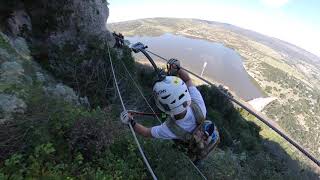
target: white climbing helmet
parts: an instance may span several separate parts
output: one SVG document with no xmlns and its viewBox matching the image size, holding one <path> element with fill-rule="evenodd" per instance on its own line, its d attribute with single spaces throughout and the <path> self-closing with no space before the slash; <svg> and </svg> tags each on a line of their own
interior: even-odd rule
<svg viewBox="0 0 320 180">
<path fill-rule="evenodd" d="M 164 80 L 155 83 L 153 87 L 153 91 L 156 104 L 160 110 L 168 114 L 172 115 L 176 115 L 183 112 L 191 103 L 191 99 L 188 88 L 183 80 L 176 76 L 166 76 Z"/>
</svg>

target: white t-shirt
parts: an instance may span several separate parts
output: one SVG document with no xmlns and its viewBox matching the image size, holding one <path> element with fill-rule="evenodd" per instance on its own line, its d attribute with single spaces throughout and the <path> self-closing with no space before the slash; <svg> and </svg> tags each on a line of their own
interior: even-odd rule
<svg viewBox="0 0 320 180">
<path fill-rule="evenodd" d="M 154 138 L 169 139 L 178 139 L 176 135 L 172 132 L 170 130 L 167 126 L 166 123 L 162 123 L 161 125 L 155 126 L 151 128 L 151 133 Z M 177 125 L 178 125 L 187 131 L 190 132 L 196 127 L 196 120 L 194 116 L 193 112 L 190 106 L 188 107 L 187 108 L 187 112 L 184 118 L 176 121 Z M 192 100 L 199 105 L 204 115 L 205 117 L 206 115 L 206 109 L 205 104 L 201 95 L 197 88 L 194 86 L 190 86 L 192 87 L 188 87 L 190 95 Z"/>
</svg>

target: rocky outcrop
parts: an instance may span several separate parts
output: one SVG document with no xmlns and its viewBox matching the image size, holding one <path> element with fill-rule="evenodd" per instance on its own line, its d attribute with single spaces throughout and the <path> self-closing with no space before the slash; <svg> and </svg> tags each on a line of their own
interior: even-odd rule
<svg viewBox="0 0 320 180">
<path fill-rule="evenodd" d="M 77 96 L 73 89 L 61 83 L 59 83 L 52 86 L 46 87 L 44 87 L 44 89 L 48 96 L 53 96 L 58 98 L 63 99 L 68 102 L 78 105 L 82 104 L 86 106 L 89 106 L 89 102 L 87 97 L 82 98 Z"/>
<path fill-rule="evenodd" d="M 97 36 L 101 39 L 113 45 L 114 44 L 114 40 L 106 25 L 109 14 L 108 4 L 107 0 L 93 0 L 87 1 L 71 0 L 67 1 L 63 0 L 43 0 L 25 1 L 13 0 L 12 4 L 7 2 L 3 4 L 5 9 L 0 8 L 1 21 L 0 25 L 0 29 L 4 30 L 12 36 L 22 36 L 26 38 L 35 45 L 45 49 L 40 53 L 46 52 L 46 50 L 48 43 L 58 44 L 62 44 L 67 41 L 73 41 L 81 39 L 85 40 L 87 36 Z"/>
<path fill-rule="evenodd" d="M 14 36 L 24 35 L 25 32 L 31 32 L 32 30 L 31 20 L 27 13 L 24 9 L 19 9 L 13 11 L 10 16 L 7 20 L 7 28 L 10 33 Z"/>
<path fill-rule="evenodd" d="M 111 34 L 107 30 L 106 25 L 109 14 L 109 9 L 106 1 L 102 0 L 82 1 L 74 0 L 69 2 L 69 4 L 63 7 L 65 12 L 69 12 L 69 18 L 64 17 L 62 21 L 58 20 L 58 24 L 66 24 L 62 27 L 58 25 L 61 29 L 59 29 L 60 32 L 51 35 L 50 39 L 55 42 L 70 40 L 70 38 L 77 38 L 81 35 L 88 34 L 92 35 L 96 35 L 107 40 L 112 40 Z"/>
<path fill-rule="evenodd" d="M 4 122 L 14 117 L 15 114 L 24 113 L 28 110 L 28 102 L 32 94 L 36 93 L 39 89 L 48 96 L 64 100 L 76 105 L 81 105 L 90 106 L 87 98 L 80 98 L 76 92 L 71 88 L 57 81 L 33 59 L 35 58 L 40 62 L 50 62 L 55 61 L 56 53 L 58 52 L 51 50 L 55 47 L 63 47 L 67 42 L 75 44 L 79 50 L 86 51 L 82 47 L 87 47 L 88 42 L 95 38 L 100 40 L 104 43 L 114 44 L 114 39 L 111 34 L 107 29 L 106 25 L 109 14 L 108 2 L 105 0 L 96 0 L 84 1 L 72 0 L 68 1 L 62 0 L 46 0 L 22 1 L 12 0 L 17 3 L 5 3 L 7 8 L 4 10 L 0 8 L 0 13 L 6 14 L 1 19 L 4 23 L 0 22 L 0 29 L 4 30 L 10 37 L 0 32 L 0 121 Z M 32 45 L 32 53 L 28 46 Z M 57 53 L 64 54 L 63 50 Z M 63 60 L 68 62 L 68 59 Z M 29 44 L 25 40 L 27 39 Z"/>
<path fill-rule="evenodd" d="M 69 87 L 58 82 L 46 71 L 42 69 L 38 63 L 34 61 L 30 55 L 30 51 L 25 40 L 21 37 L 12 39 L 0 32 L 0 123 L 3 123 L 13 118 L 15 114 L 22 114 L 26 112 L 28 108 L 27 104 L 30 99 L 39 89 L 48 96 L 63 100 L 71 103 L 77 105 L 83 104 L 89 107 L 87 98 L 79 98 L 75 92 Z"/>
<path fill-rule="evenodd" d="M 12 118 L 12 114 L 19 113 L 24 113 L 26 110 L 27 106 L 25 102 L 21 99 L 17 97 L 16 96 L 16 95 L 0 93 L 0 123 L 3 123 L 4 121 Z"/>
<path fill-rule="evenodd" d="M 87 35 L 94 36 L 98 36 L 102 39 L 106 41 L 114 41 L 110 33 L 107 29 L 106 25 L 109 14 L 108 4 L 106 0 L 94 0 L 86 1 L 72 0 L 68 1 L 62 0 L 36 0 L 32 4 L 25 3 L 26 10 L 30 16 L 31 21 L 34 26 L 33 35 L 34 38 L 41 38 L 41 41 L 47 40 L 49 42 L 55 44 L 62 44 L 67 41 L 73 41 L 76 39 L 85 39 Z"/>
</svg>

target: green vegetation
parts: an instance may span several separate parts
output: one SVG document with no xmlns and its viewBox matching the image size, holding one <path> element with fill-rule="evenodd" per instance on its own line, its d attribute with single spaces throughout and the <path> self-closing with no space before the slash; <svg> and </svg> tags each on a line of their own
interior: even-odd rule
<svg viewBox="0 0 320 180">
<path fill-rule="evenodd" d="M 317 152 L 317 148 L 319 145 L 318 141 L 319 133 L 318 129 L 320 120 L 318 117 L 320 111 L 319 106 L 313 105 L 320 100 L 320 93 L 317 91 L 307 87 L 306 85 L 294 77 L 284 72 L 265 63 L 262 63 L 261 71 L 266 78 L 270 81 L 272 81 L 280 85 L 281 88 L 287 89 L 293 94 L 289 96 L 283 94 L 279 96 L 284 100 L 287 97 L 287 101 L 283 101 L 276 100 L 268 106 L 265 110 L 268 115 L 273 119 L 277 119 L 279 124 L 295 139 L 305 147 L 311 150 L 314 155 L 319 155 L 319 152 Z M 295 99 L 291 98 L 295 95 Z"/>
<path fill-rule="evenodd" d="M 12 94 L 17 94 L 26 101 L 28 109 L 23 115 L 16 115 L 13 120 L 0 125 L 0 179 L 46 178 L 63 179 L 73 177 L 88 179 L 92 178 L 99 179 L 122 179 L 125 177 L 131 177 L 128 179 L 137 179 L 141 177 L 145 180 L 146 174 L 145 167 L 141 160 L 130 135 L 121 128 L 118 119 L 117 119 L 119 112 L 114 110 L 113 104 L 109 104 L 108 108 L 103 110 L 96 106 L 92 109 L 87 109 L 69 104 L 60 99 L 55 99 L 47 96 L 44 92 L 40 84 L 35 83 L 32 85 L 14 85 L 8 84 L 1 86 L 1 92 Z M 32 64 L 31 66 L 26 60 L 23 65 L 25 70 L 34 75 Z M 132 64 L 132 56 L 130 60 L 126 54 L 125 57 L 128 65 Z M 118 136 L 122 138 L 114 138 Z"/>
<path fill-rule="evenodd" d="M 60 56 L 73 63 L 77 60 L 82 65 L 94 58 L 95 62 L 100 62 L 96 66 L 105 67 L 99 72 L 95 71 L 97 78 L 93 78 L 92 71 L 78 71 L 82 78 L 83 82 L 91 81 L 93 88 L 112 88 L 110 94 L 86 93 L 90 100 L 92 108 L 88 109 L 70 104 L 60 99 L 55 99 L 47 96 L 39 84 L 34 84 L 29 87 L 18 87 L 8 86 L 3 90 L 7 93 L 20 92 L 23 88 L 28 109 L 24 114 L 15 116 L 14 120 L 1 124 L 0 176 L 5 179 L 43 178 L 58 179 L 73 178 L 92 179 L 148 179 L 148 173 L 137 150 L 131 135 L 125 127 L 120 125 L 118 114 L 117 99 L 113 98 L 113 80 L 110 73 L 110 66 L 105 52 L 107 47 L 96 40 L 96 44 L 87 44 L 90 49 L 85 53 L 91 53 L 89 57 L 82 54 L 67 54 L 73 51 L 66 51 L 67 47 L 75 47 L 68 44 L 60 49 L 55 49 L 57 61 L 66 68 L 59 72 L 53 63 L 44 66 L 62 80 L 67 84 L 74 82 L 75 76 L 69 75 L 69 62 L 59 61 Z M 148 157 L 153 160 L 157 175 L 162 178 L 179 175 L 186 177 L 197 177 L 196 173 L 186 169 L 182 171 L 186 166 L 191 167 L 186 158 L 180 153 L 171 148 L 172 144 L 164 143 L 154 143 L 150 140 L 142 143 L 148 151 Z M 124 48 L 121 57 L 117 55 L 115 50 L 111 49 L 113 59 L 119 77 L 123 76 L 119 61 L 123 61 L 131 72 L 134 73 L 134 65 L 130 49 Z M 134 93 L 123 93 L 126 100 L 136 99 Z M 126 80 L 119 84 L 122 90 L 129 89 Z M 162 148 L 170 150 L 159 153 L 157 150 Z M 172 168 L 163 171 L 164 168 L 171 167 L 167 163 L 172 163 Z M 25 69 L 32 70 L 27 63 Z M 178 157 L 177 161 L 171 157 Z M 181 174 L 176 174 L 180 169 Z M 88 62 L 88 66 L 93 65 Z M 162 157 L 158 156 L 163 153 Z M 98 78 L 106 78 L 101 80 Z M 165 161 L 166 163 L 159 163 Z"/>
<path fill-rule="evenodd" d="M 13 134 L 9 134 L 8 137 L 17 137 L 21 134 L 28 133 L 19 142 L 15 153 L 5 160 L 1 170 L 3 178 L 20 178 L 24 177 L 41 178 L 66 178 L 70 177 L 106 179 L 123 179 L 129 177 L 129 179 L 147 179 L 148 174 L 130 135 L 123 126 L 120 128 L 115 110 L 103 111 L 99 108 L 89 111 L 82 108 L 72 106 L 58 100 L 48 99 L 38 90 L 34 89 L 38 92 L 31 97 L 28 104 L 30 108 L 24 116 L 16 118 L 15 122 L 18 128 Z M 228 101 L 214 89 L 209 89 L 204 86 L 200 88 L 204 94 L 216 93 L 218 98 L 207 98 L 214 102 L 209 116 L 215 119 L 217 124 L 222 123 L 220 132 L 223 139 L 220 147 L 224 150 L 219 150 L 209 156 L 202 168 L 208 177 L 219 179 L 243 177 L 251 178 L 284 178 L 281 173 L 293 173 L 285 175 L 293 179 L 294 173 L 285 168 L 284 164 L 272 158 L 268 153 L 263 151 L 258 134 L 257 126 L 244 120 Z M 188 177 L 193 179 L 198 177 L 186 159 L 174 148 L 170 142 L 157 140 L 147 140 L 140 138 L 148 157 L 160 179 L 166 179 L 170 177 Z M 235 139 L 238 143 L 235 144 L 227 138 Z M 220 103 L 226 106 L 219 106 Z M 38 106 L 39 102 L 43 106 Z"/>
<path fill-rule="evenodd" d="M 53 45 L 50 49 L 50 61 L 40 61 L 40 63 L 55 75 L 55 77 L 59 79 L 77 91 L 81 96 L 85 96 L 89 98 L 90 103 L 93 107 L 98 106 L 104 106 L 110 103 L 108 97 L 113 95 L 113 80 L 112 80 L 107 44 L 95 36 L 90 36 L 82 38 L 88 40 L 85 42 L 81 41 L 77 42 L 67 42 L 61 46 Z M 130 70 L 134 67 L 134 62 L 129 48 L 125 48 L 122 57 L 118 57 L 117 52 L 111 48 L 111 56 L 114 61 L 124 61 Z M 84 51 L 80 52 L 79 48 L 79 44 L 83 44 Z M 118 73 L 123 73 L 124 69 L 117 69 Z M 125 90 L 126 83 L 121 84 Z M 127 81 L 126 78 L 123 82 Z"/>
<path fill-rule="evenodd" d="M 2 35 L 1 36 L 2 32 L 0 32 L 1 33 L 0 36 L 0 47 L 5 50 L 9 53 L 14 54 L 16 54 L 16 52 L 11 46 L 9 40 L 5 38 L 6 37 Z"/>
<path fill-rule="evenodd" d="M 122 140 L 112 138 L 122 133 L 117 126 L 117 123 L 111 120 L 115 119 L 113 111 L 103 111 L 99 108 L 90 111 L 53 99 L 49 99 L 42 94 L 35 93 L 28 103 L 29 111 L 21 117 L 16 117 L 14 122 L 5 125 L 8 128 L 17 128 L 8 135 L 8 145 L 7 149 L 1 148 L 1 152 L 2 158 L 6 158 L 1 165 L 1 174 L 5 179 L 44 178 L 64 179 L 69 177 L 88 178 L 102 178 L 114 179 L 128 177 L 135 179 L 144 173 L 144 166 L 141 161 L 132 141 L 128 136 L 123 134 Z M 12 153 L 13 150 L 17 151 L 7 159 L 5 155 L 3 151 Z M 128 163 L 129 158 L 136 163 Z M 119 151 L 123 149 L 122 153 Z"/>
<path fill-rule="evenodd" d="M 299 162 L 293 162 L 288 154 L 276 143 L 262 138 L 259 133 L 261 130 L 261 123 L 257 125 L 258 120 L 243 109 L 236 109 L 231 102 L 218 92 L 217 88 L 213 87 L 209 89 L 203 86 L 199 87 L 204 97 L 208 110 L 208 117 L 214 120 L 219 128 L 222 139 L 220 147 L 223 151 L 218 152 L 211 155 L 206 162 L 209 170 L 210 165 L 211 165 L 218 169 L 212 174 L 219 174 L 218 179 L 224 179 L 228 178 L 235 179 L 239 178 L 250 179 L 281 179 L 290 178 L 288 179 L 313 178 L 317 177 L 308 172 L 306 174 L 294 172 L 301 168 Z M 230 166 L 230 170 L 224 171 L 218 168 Z M 207 174 L 213 178 L 218 178 L 210 173 Z M 271 152 L 268 146 L 272 146 L 274 148 Z M 292 164 L 290 169 L 287 164 Z M 279 155 L 274 155 L 276 151 Z"/>
</svg>

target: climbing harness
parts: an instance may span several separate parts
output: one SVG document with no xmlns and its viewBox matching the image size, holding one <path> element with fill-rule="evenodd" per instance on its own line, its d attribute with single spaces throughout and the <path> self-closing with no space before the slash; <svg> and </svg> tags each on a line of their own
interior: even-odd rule
<svg viewBox="0 0 320 180">
<path fill-rule="evenodd" d="M 166 122 L 167 127 L 180 139 L 175 142 L 179 145 L 186 146 L 188 155 L 193 162 L 197 161 L 202 160 L 211 152 L 215 149 L 220 141 L 219 133 L 215 125 L 210 120 L 206 120 L 199 106 L 193 100 L 190 106 L 195 117 L 197 126 L 192 132 L 189 132 L 180 127 L 175 121 L 175 120 L 169 117 Z"/>
</svg>

